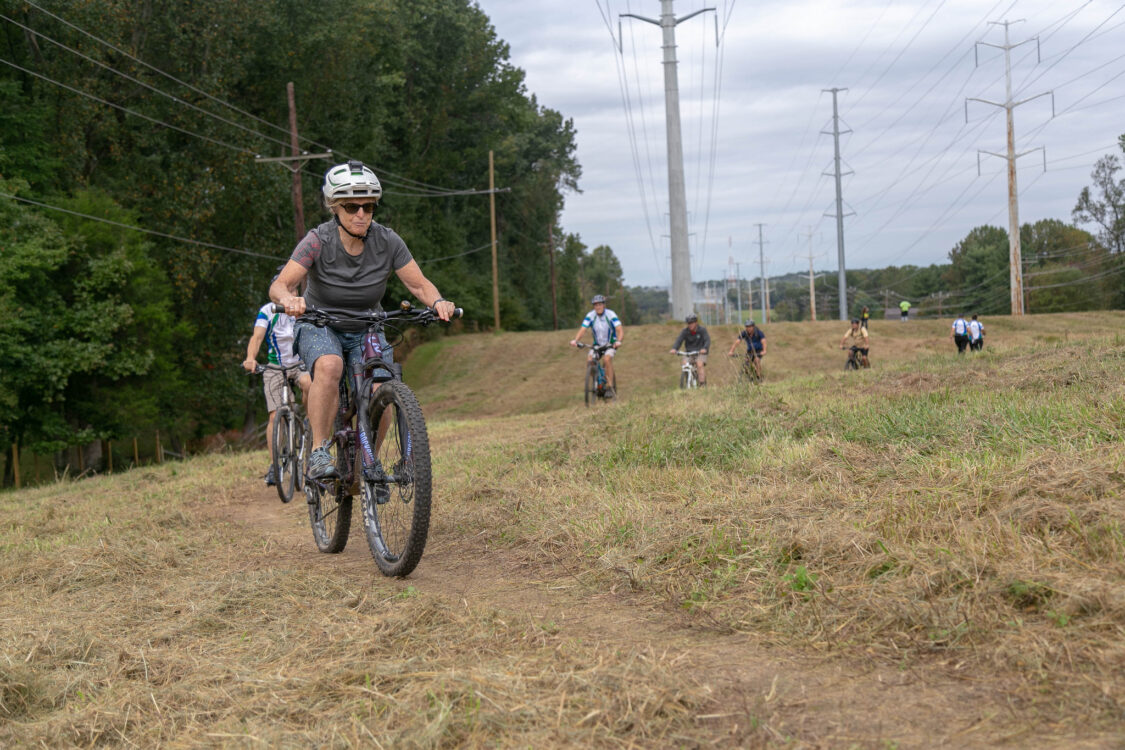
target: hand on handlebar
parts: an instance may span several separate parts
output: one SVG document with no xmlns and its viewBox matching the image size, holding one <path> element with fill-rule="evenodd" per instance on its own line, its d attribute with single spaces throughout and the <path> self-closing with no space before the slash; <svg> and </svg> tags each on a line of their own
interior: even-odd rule
<svg viewBox="0 0 1125 750">
<path fill-rule="evenodd" d="M 304 297 L 292 297 L 287 299 L 284 303 L 275 303 L 273 307 L 274 312 L 283 313 L 295 317 L 306 313 L 306 303 Z"/>
<path fill-rule="evenodd" d="M 444 322 L 449 322 L 456 314 L 457 309 L 455 304 L 447 300 L 442 299 L 434 303 L 433 309 L 440 319 Z"/>
<path fill-rule="evenodd" d="M 569 342 L 569 346 L 576 347 L 576 349 L 579 345 L 579 343 L 577 340 L 573 339 Z"/>
<path fill-rule="evenodd" d="M 247 358 L 242 364 L 243 369 L 248 373 L 253 374 L 255 373 L 258 365 L 257 360 Z"/>
</svg>

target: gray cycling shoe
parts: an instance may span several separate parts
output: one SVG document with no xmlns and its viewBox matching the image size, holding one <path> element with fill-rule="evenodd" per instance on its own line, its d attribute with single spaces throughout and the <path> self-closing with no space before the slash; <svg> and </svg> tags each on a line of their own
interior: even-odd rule
<svg viewBox="0 0 1125 750">
<path fill-rule="evenodd" d="M 314 450 L 313 450 L 308 460 L 308 468 L 307 473 L 310 478 L 318 480 L 323 480 L 337 478 L 338 474 L 334 461 L 327 448 L 327 444 Z"/>
</svg>

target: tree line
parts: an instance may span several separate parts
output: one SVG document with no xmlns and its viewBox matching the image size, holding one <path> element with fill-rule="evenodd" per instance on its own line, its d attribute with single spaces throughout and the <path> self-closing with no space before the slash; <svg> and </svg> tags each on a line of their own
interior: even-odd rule
<svg viewBox="0 0 1125 750">
<path fill-rule="evenodd" d="M 537 102 L 484 13 L 470 0 L 208 0 L 2 0 L 0 92 L 0 371 L 0 446 L 17 442 L 42 454 L 161 428 L 174 444 L 243 425 L 255 390 L 237 368 L 270 279 L 296 243 L 290 171 L 254 157 L 289 155 L 287 83 L 293 82 L 302 148 L 314 154 L 332 148 L 333 159 L 309 161 L 301 170 L 306 229 L 328 218 L 319 204 L 322 171 L 343 158 L 360 158 L 376 170 L 387 192 L 377 220 L 395 229 L 444 295 L 466 308 L 468 329 L 492 323 L 489 195 L 464 193 L 488 187 L 489 153 L 493 151 L 497 186 L 511 189 L 496 195 L 501 319 L 507 330 L 551 328 L 557 311 L 569 328 L 592 289 L 622 289 L 621 267 L 608 246 L 592 249 L 557 224 L 564 197 L 580 179 L 573 121 Z M 396 278 L 389 286 L 385 303 L 409 296 Z M 553 236 L 556 289 L 549 280 Z"/>
</svg>

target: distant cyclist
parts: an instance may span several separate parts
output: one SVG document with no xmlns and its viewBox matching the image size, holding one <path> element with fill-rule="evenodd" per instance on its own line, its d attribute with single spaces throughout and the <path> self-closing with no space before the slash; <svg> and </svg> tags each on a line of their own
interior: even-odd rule
<svg viewBox="0 0 1125 750">
<path fill-rule="evenodd" d="M 757 327 L 753 320 L 746 320 L 744 330 L 740 332 L 732 344 L 727 356 L 732 356 L 739 343 L 744 342 L 747 349 L 746 355 L 752 362 L 759 379 L 762 378 L 761 359 L 766 353 L 766 337 L 763 331 Z"/>
<path fill-rule="evenodd" d="M 698 318 L 696 314 L 692 313 L 685 317 L 686 326 L 679 334 L 670 352 L 675 354 L 679 349 L 682 343 L 685 347 L 685 351 L 695 351 L 699 353 L 696 359 L 696 367 L 699 386 L 703 387 L 706 383 L 705 367 L 707 359 L 707 352 L 711 344 L 710 336 L 706 328 L 698 324 Z"/>
<path fill-rule="evenodd" d="M 864 306 L 860 314 L 860 324 L 863 329 L 868 329 L 868 327 L 870 316 L 870 310 L 868 306 Z"/>
<path fill-rule="evenodd" d="M 273 461 L 273 430 L 277 410 L 281 403 L 284 379 L 296 380 L 305 396 L 312 382 L 302 362 L 294 351 L 293 344 L 295 319 L 287 314 L 273 312 L 273 302 L 262 305 L 257 314 L 252 335 L 248 345 L 243 367 L 248 373 L 254 373 L 258 365 L 257 358 L 262 342 L 267 341 L 268 363 L 284 367 L 284 371 L 275 369 L 265 370 L 262 374 L 268 417 L 266 436 L 271 461 L 265 477 L 265 482 L 269 487 L 277 483 Z"/>
<path fill-rule="evenodd" d="M 616 350 L 622 343 L 623 326 L 615 312 L 607 308 L 605 296 L 598 294 L 591 299 L 593 309 L 586 315 L 570 344 L 576 348 L 587 329 L 591 330 L 594 346 L 612 345 L 605 352 L 602 358 L 602 364 L 605 369 L 607 382 L 606 397 L 611 399 L 616 395 L 612 386 L 615 381 L 614 377 L 613 358 Z M 596 356 L 595 351 L 592 347 L 587 358 L 592 361 Z"/>
<path fill-rule="evenodd" d="M 963 355 L 970 342 L 969 328 L 969 324 L 960 313 L 951 326 L 951 338 L 957 346 L 958 353 Z"/>
<path fill-rule="evenodd" d="M 868 330 L 860 326 L 860 319 L 852 319 L 850 327 L 843 337 L 841 343 L 840 349 L 847 349 L 849 345 L 857 348 L 861 357 L 861 363 L 864 368 L 869 366 L 868 354 L 869 352 L 869 339 Z"/>
<path fill-rule="evenodd" d="M 971 319 L 968 324 L 969 334 L 969 346 L 971 351 L 981 351 L 983 347 L 984 330 L 984 326 L 978 319 L 977 314 L 973 314 Z"/>
</svg>

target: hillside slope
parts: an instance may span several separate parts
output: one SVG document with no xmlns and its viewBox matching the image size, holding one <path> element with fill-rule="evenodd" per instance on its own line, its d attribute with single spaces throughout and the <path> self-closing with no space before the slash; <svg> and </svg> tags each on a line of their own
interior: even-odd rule
<svg viewBox="0 0 1125 750">
<path fill-rule="evenodd" d="M 429 417 L 479 417 L 537 413 L 582 404 L 584 353 L 567 346 L 576 326 L 557 332 L 479 334 L 445 338 L 419 347 L 404 365 L 405 378 L 414 388 Z M 840 373 L 845 357 L 838 344 L 848 325 L 837 320 L 763 325 L 769 341 L 765 376 L 769 383 L 821 373 Z M 1027 316 L 1022 319 L 1001 316 L 985 320 L 987 352 L 999 354 L 1086 338 L 1125 335 L 1125 311 Z M 623 401 L 635 396 L 669 391 L 678 387 L 679 359 L 667 354 L 682 325 L 649 325 L 628 328 L 616 361 L 619 387 Z M 913 320 L 907 323 L 880 320 L 870 322 L 873 373 L 893 371 L 903 367 L 922 370 L 926 366 L 913 364 L 920 356 L 954 356 L 955 348 L 949 337 L 950 320 Z M 713 384 L 730 383 L 735 373 L 726 353 L 739 330 L 736 326 L 711 326 L 714 353 L 709 364 Z"/>
</svg>

